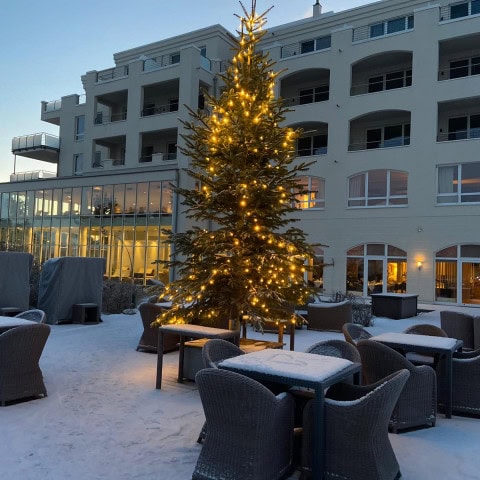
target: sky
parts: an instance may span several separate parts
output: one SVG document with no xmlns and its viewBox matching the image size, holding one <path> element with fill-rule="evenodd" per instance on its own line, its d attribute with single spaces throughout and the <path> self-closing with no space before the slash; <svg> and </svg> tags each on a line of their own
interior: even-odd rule
<svg viewBox="0 0 480 480">
<path fill-rule="evenodd" d="M 236 14 L 243 13 L 238 0 L 85 0 L 81 3 L 70 0 L 18 0 L 12 1 L 0 0 L 1 11 L 0 24 L 0 182 L 9 182 L 9 176 L 14 170 L 14 157 L 11 152 L 11 141 L 13 137 L 42 132 L 58 135 L 58 127 L 41 121 L 41 101 L 55 100 L 67 95 L 84 93 L 80 77 L 88 71 L 108 69 L 114 66 L 113 54 L 125 50 L 217 24 L 221 25 L 234 33 L 239 24 Z M 261 13 L 273 6 L 267 17 L 267 28 L 302 19 L 311 16 L 314 0 L 257 0 L 257 11 Z M 374 2 L 370 0 L 320 0 L 323 12 L 333 11 L 337 12 Z M 16 156 L 16 172 L 35 170 L 56 171 L 56 165 Z M 250 0 L 243 0 L 248 11 L 251 4 Z"/>
</svg>

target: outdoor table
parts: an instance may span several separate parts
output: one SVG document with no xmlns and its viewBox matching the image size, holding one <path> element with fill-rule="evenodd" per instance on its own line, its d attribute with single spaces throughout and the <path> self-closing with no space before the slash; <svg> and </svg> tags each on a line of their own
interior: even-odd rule
<svg viewBox="0 0 480 480">
<path fill-rule="evenodd" d="M 158 330 L 157 366 L 156 383 L 156 388 L 161 389 L 163 361 L 163 338 L 164 334 L 176 334 L 180 336 L 178 374 L 177 382 L 182 383 L 184 378 L 184 346 L 186 338 L 190 339 L 195 338 L 209 338 L 207 339 L 217 338 L 231 341 L 238 344 L 239 338 L 239 332 L 234 330 L 223 329 L 187 324 L 169 324 L 160 326 Z"/>
<path fill-rule="evenodd" d="M 328 387 L 352 376 L 360 371 L 361 365 L 345 359 L 301 352 L 282 350 L 265 349 L 224 360 L 218 364 L 220 368 L 240 373 L 261 382 L 266 381 L 291 386 L 298 386 L 313 389 L 315 393 L 314 402 L 314 423 L 312 449 L 313 464 L 312 469 L 313 479 L 319 480 L 323 478 L 324 466 L 325 425 L 324 418 L 324 390 Z"/>
<path fill-rule="evenodd" d="M 453 353 L 461 349 L 463 345 L 463 341 L 451 338 L 440 337 L 425 335 L 398 333 L 384 333 L 379 335 L 371 337 L 371 339 L 379 342 L 395 350 L 399 351 L 403 354 L 407 352 L 414 352 L 424 354 L 439 354 L 445 366 L 444 370 L 445 374 L 442 380 L 442 384 L 445 389 L 446 399 L 445 410 L 446 418 L 451 418 L 452 412 L 452 361 Z"/>
<path fill-rule="evenodd" d="M 12 328 L 18 327 L 18 326 L 35 324 L 36 322 L 19 318 L 12 317 L 6 316 L 0 316 L 0 334 Z"/>
</svg>

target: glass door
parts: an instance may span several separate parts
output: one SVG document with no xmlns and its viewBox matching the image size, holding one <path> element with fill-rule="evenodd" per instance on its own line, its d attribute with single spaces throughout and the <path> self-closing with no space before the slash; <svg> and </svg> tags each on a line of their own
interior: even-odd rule
<svg viewBox="0 0 480 480">
<path fill-rule="evenodd" d="M 367 267 L 368 269 L 367 275 L 368 281 L 368 294 L 377 293 L 383 293 L 384 263 L 383 259 L 368 259 Z"/>
<path fill-rule="evenodd" d="M 461 299 L 461 303 L 468 304 L 480 304 L 480 263 L 466 261 L 462 261 L 461 276 L 462 295 Z"/>
</svg>

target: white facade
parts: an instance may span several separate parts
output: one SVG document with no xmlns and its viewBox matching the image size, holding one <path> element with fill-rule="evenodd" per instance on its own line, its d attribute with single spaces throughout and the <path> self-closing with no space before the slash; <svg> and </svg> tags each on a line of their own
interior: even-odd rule
<svg viewBox="0 0 480 480">
<path fill-rule="evenodd" d="M 315 162 L 305 180 L 316 193 L 300 201 L 299 226 L 309 234 L 309 241 L 326 245 L 319 254 L 316 282 L 328 293 L 349 290 L 359 295 L 382 291 L 417 293 L 421 302 L 480 304 L 480 158 L 477 153 L 480 143 L 480 0 L 451 3 L 445 0 L 434 3 L 417 0 L 386 0 L 339 13 L 326 13 L 270 29 L 262 44 L 282 71 L 276 92 L 294 109 L 287 115 L 286 124 L 305 130 L 298 146 L 299 157 Z M 55 186 L 103 185 L 153 180 L 172 181 L 186 187 L 191 180 L 180 170 L 189 164 L 174 145 L 181 144 L 182 125 L 177 118 L 188 119 L 187 106 L 196 109 L 204 87 L 212 94 L 219 93 L 217 75 L 231 55 L 232 37 L 222 26 L 216 26 L 114 55 L 116 67 L 100 72 L 94 71 L 84 74 L 85 102 L 77 95 L 63 97 L 59 102 L 42 103 L 42 119 L 60 126 L 58 179 L 47 181 Z M 182 229 L 186 225 L 179 207 L 173 209 L 172 228 Z M 46 181 L 22 182 L 21 190 L 42 189 Z M 19 183 L 1 184 L 0 192 L 19 192 Z M 133 227 L 144 222 L 137 211 Z"/>
</svg>

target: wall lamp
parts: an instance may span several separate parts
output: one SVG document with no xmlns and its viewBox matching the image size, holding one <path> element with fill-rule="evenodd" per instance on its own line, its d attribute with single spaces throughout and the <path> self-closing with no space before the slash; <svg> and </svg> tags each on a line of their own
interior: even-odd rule
<svg viewBox="0 0 480 480">
<path fill-rule="evenodd" d="M 417 261 L 417 266 L 418 270 L 421 270 L 423 265 L 423 262 L 421 261 Z"/>
</svg>

